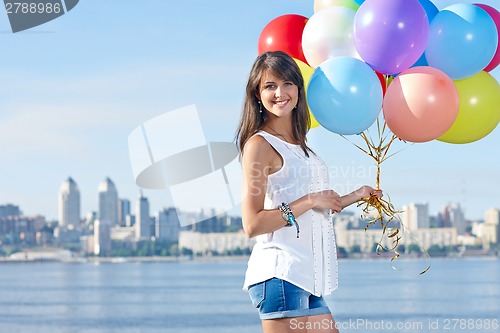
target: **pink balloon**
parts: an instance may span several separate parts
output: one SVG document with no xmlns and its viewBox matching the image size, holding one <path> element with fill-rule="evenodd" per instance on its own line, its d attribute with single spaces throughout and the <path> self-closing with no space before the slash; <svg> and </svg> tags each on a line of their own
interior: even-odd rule
<svg viewBox="0 0 500 333">
<path fill-rule="evenodd" d="M 383 115 L 390 130 L 401 139 L 412 142 L 424 142 L 433 140 L 444 134 L 452 125 L 458 115 L 459 105 L 459 97 L 455 86 L 451 78 L 436 68 L 425 66 L 418 66 L 404 71 L 395 78 L 388 87 L 383 103 Z"/>
<path fill-rule="evenodd" d="M 500 12 L 498 11 L 494 8 L 490 6 L 483 4 L 474 4 L 477 6 L 481 8 L 487 12 L 490 15 L 494 22 L 496 26 L 498 33 L 498 40 L 500 41 Z M 500 63 L 500 42 L 499 43 L 496 52 L 493 58 L 490 62 L 484 69 L 484 71 L 490 72 L 492 70 L 497 67 Z"/>
</svg>

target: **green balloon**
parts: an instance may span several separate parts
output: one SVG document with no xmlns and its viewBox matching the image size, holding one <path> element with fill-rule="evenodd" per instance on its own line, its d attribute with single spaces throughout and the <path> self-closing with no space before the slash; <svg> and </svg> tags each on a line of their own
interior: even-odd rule
<svg viewBox="0 0 500 333">
<path fill-rule="evenodd" d="M 315 0 L 314 3 L 314 12 L 318 12 L 318 11 L 327 7 L 334 6 L 340 6 L 348 8 L 353 10 L 356 11 L 359 9 L 359 5 L 353 0 Z"/>
</svg>

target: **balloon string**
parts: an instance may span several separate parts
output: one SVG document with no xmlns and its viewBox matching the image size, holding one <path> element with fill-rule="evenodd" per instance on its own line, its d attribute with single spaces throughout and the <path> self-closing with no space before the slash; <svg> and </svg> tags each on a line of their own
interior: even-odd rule
<svg viewBox="0 0 500 333">
<path fill-rule="evenodd" d="M 362 208 L 363 215 L 363 219 L 368 219 L 365 229 L 365 234 L 371 226 L 379 222 L 383 231 L 380 240 L 376 242 L 377 246 L 376 254 L 380 255 L 380 250 L 389 251 L 395 253 L 391 259 L 391 264 L 394 269 L 393 261 L 398 258 L 400 254 L 397 249 L 400 241 L 403 235 L 404 225 L 397 214 L 402 212 L 397 211 L 391 202 L 390 197 L 386 200 L 375 195 L 371 195 L 370 197 L 359 200 L 357 206 Z M 393 142 L 398 138 L 393 133 L 388 140 L 389 136 L 384 134 L 387 128 L 385 120 L 382 127 L 378 118 L 376 119 L 377 125 L 378 142 L 376 144 L 369 134 L 367 130 L 359 134 L 366 144 L 366 148 L 353 143 L 356 147 L 375 160 L 377 169 L 376 180 L 376 189 L 380 189 L 381 164 L 390 157 L 401 151 L 402 149 L 392 154 L 388 155 L 389 150 Z M 392 244 L 390 247 L 385 247 L 382 243 L 385 235 Z M 430 269 L 430 264 L 428 267 L 419 273 L 422 275 Z M 376 213 L 374 217 L 369 218 L 374 210 Z M 401 228 L 397 226 L 396 221 L 398 222 Z M 425 254 L 429 257 L 428 253 L 424 250 Z"/>
</svg>

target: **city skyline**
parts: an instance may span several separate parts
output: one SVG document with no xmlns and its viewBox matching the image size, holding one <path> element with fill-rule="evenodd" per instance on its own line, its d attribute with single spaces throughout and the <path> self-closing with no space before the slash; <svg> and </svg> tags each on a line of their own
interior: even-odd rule
<svg viewBox="0 0 500 333">
<path fill-rule="evenodd" d="M 83 2 L 62 17 L 24 32 L 11 34 L 6 13 L 0 15 L 0 28 L 6 51 L 3 55 L 0 109 L 0 181 L 2 185 L 0 204 L 12 203 L 20 206 L 26 215 L 41 214 L 51 221 L 58 218 L 57 192 L 62 181 L 70 176 L 78 183 L 82 198 L 82 214 L 97 210 L 98 197 L 95 190 L 104 177 L 112 178 L 120 198 L 135 198 L 140 189 L 135 185 L 128 155 L 127 138 L 132 130 L 147 120 L 171 110 L 193 104 L 197 106 L 207 141 L 233 141 L 243 101 L 245 81 L 257 52 L 257 42 L 260 32 L 269 21 L 282 14 L 295 13 L 309 17 L 313 16 L 313 1 L 258 0 L 233 3 L 217 2 L 208 4 L 200 0 L 191 0 L 182 2 L 152 1 L 147 5 L 110 1 L 97 4 Z M 486 209 L 500 206 L 500 179 L 498 175 L 499 155 L 495 153 L 500 139 L 500 129 L 496 129 L 485 138 L 471 144 L 454 145 L 436 141 L 419 144 L 398 144 L 394 151 L 403 150 L 382 164 L 381 187 L 397 208 L 409 202 L 429 202 L 429 212 L 436 212 L 449 201 L 460 203 L 468 219 L 482 219 Z M 325 161 L 334 175 L 333 188 L 343 195 L 361 184 L 375 185 L 375 175 L 372 160 L 343 138 L 322 128 L 314 128 L 307 137 L 311 146 Z M 144 195 L 149 198 L 151 212 L 172 206 L 165 190 L 144 190 Z M 498 9 L 498 0 L 471 1 L 434 0 L 439 9 L 453 3 L 486 3 Z M 499 81 L 500 71 L 498 67 L 491 74 Z"/>
<path fill-rule="evenodd" d="M 92 213 L 98 220 L 101 215 L 105 216 L 104 220 L 110 220 L 108 211 L 113 209 L 116 206 L 117 216 L 116 223 L 110 224 L 125 226 L 127 215 L 120 217 L 120 211 L 122 202 L 126 202 L 128 215 L 134 217 L 136 222 L 140 220 L 146 223 L 146 216 L 152 217 L 165 211 L 175 209 L 173 206 L 150 209 L 149 198 L 143 194 L 144 190 L 139 190 L 137 194 L 135 203 L 131 198 L 120 196 L 111 178 L 107 177 L 101 181 L 96 189 L 96 195 L 100 198 L 107 195 L 108 186 L 112 188 L 112 198 L 116 195 L 117 201 L 116 205 L 107 205 L 108 207 L 99 207 L 103 204 L 99 199 L 95 209 L 87 211 L 81 211 L 80 194 L 78 187 L 78 183 L 70 176 L 60 185 L 58 209 L 60 215 L 62 211 L 66 211 L 63 206 L 67 206 L 67 202 L 60 199 L 63 193 L 67 198 L 71 188 L 78 191 L 78 199 L 73 199 L 72 206 L 73 211 L 79 211 L 80 222 Z M 469 218 L 465 213 L 464 207 L 459 202 L 449 201 L 434 211 L 429 210 L 429 202 L 415 202 L 410 202 L 404 203 L 399 210 L 401 214 L 414 214 L 414 209 L 425 205 L 425 215 L 436 217 L 443 213 L 444 210 L 450 209 L 458 209 L 463 214 L 463 218 L 468 221 L 484 221 L 488 211 L 492 209 L 500 209 L 500 205 L 496 207 L 489 207 L 484 209 L 482 218 Z M 24 216 L 35 216 L 39 215 L 45 217 L 48 222 L 52 222 L 57 221 L 60 226 L 65 226 L 72 223 L 61 223 L 61 219 L 50 219 L 46 216 L 40 213 L 28 214 L 24 214 L 22 207 L 19 203 L 7 202 L 0 203 L 0 207 L 7 207 L 16 208 Z M 344 209 L 343 212 L 352 213 L 361 215 L 361 209 L 357 208 L 355 204 Z M 238 205 L 232 212 L 225 212 L 229 216 L 241 217 L 241 212 Z M 177 209 L 178 213 L 199 213 L 199 211 L 191 210 L 181 210 Z M 147 216 L 142 214 L 141 211 L 147 212 Z M 222 216 L 225 213 L 221 211 L 218 215 Z M 77 208 L 75 200 L 80 203 Z M 142 215 L 138 220 L 137 213 Z M 134 209 L 130 209 L 133 205 Z"/>
</svg>

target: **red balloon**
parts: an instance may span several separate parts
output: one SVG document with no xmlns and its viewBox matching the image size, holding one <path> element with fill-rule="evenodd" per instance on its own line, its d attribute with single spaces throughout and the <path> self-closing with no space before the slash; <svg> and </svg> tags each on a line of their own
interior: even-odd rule
<svg viewBox="0 0 500 333">
<path fill-rule="evenodd" d="M 483 4 L 473 4 L 481 8 L 487 12 L 493 20 L 497 28 L 498 32 L 499 41 L 496 52 L 493 58 L 490 62 L 484 69 L 484 71 L 490 72 L 492 70 L 497 67 L 500 63 L 500 12 L 498 11 L 494 8 L 490 6 Z"/>
<path fill-rule="evenodd" d="M 285 52 L 294 58 L 298 59 L 308 64 L 303 53 L 302 46 L 302 34 L 308 18 L 304 16 L 296 14 L 287 14 L 275 18 L 266 25 L 259 36 L 258 45 L 258 55 L 268 51 L 281 51 Z"/>
<path fill-rule="evenodd" d="M 387 88 L 386 80 L 383 74 L 375 70 L 375 72 L 377 76 L 378 77 L 382 87 L 383 95 L 385 95 Z"/>
</svg>

